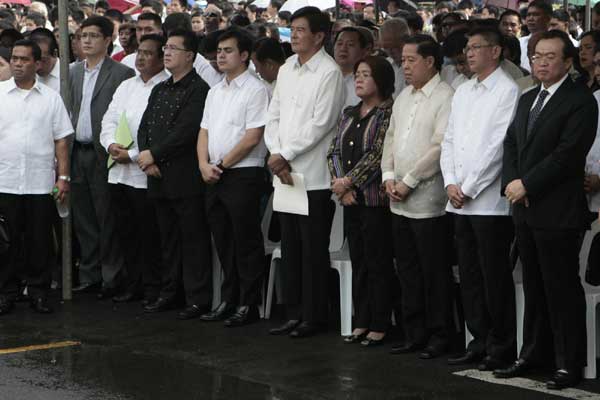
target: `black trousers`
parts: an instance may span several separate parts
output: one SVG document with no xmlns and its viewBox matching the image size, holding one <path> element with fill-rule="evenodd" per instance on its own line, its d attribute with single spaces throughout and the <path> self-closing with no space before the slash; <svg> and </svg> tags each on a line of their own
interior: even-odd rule
<svg viewBox="0 0 600 400">
<path fill-rule="evenodd" d="M 264 173 L 262 168 L 247 167 L 226 170 L 216 184 L 207 186 L 206 197 L 206 213 L 224 275 L 221 292 L 222 300 L 231 304 L 248 305 L 255 305 L 260 303 L 260 292 L 264 271 L 265 262 L 264 243 L 261 229 L 260 208 L 260 203 L 264 185 Z"/>
<path fill-rule="evenodd" d="M 308 216 L 285 213 L 280 213 L 282 260 L 283 302 L 286 306 L 289 319 L 297 319 L 315 323 L 327 323 L 327 286 L 328 272 L 330 268 L 329 245 L 332 217 L 335 205 L 331 201 L 331 192 L 327 190 L 308 191 L 309 212 Z"/>
<path fill-rule="evenodd" d="M 45 297 L 50 286 L 52 266 L 54 262 L 54 253 L 52 235 L 52 223 L 55 210 L 53 200 L 49 194 L 41 195 L 20 195 L 0 193 L 0 214 L 4 215 L 9 226 L 11 245 L 7 254 L 1 256 L 0 261 L 0 295 L 12 299 L 16 296 L 22 279 L 27 281 L 29 295 L 34 298 Z"/>
<path fill-rule="evenodd" d="M 147 198 L 147 190 L 135 188 L 124 184 L 110 184 L 110 191 L 114 207 L 117 224 L 117 232 L 120 243 L 124 251 L 127 286 L 127 290 L 134 293 L 143 293 L 148 298 L 156 297 L 160 291 L 161 279 L 161 258 L 160 235 L 153 203 Z"/>
<path fill-rule="evenodd" d="M 352 291 L 355 314 L 355 327 L 360 328 L 367 328 L 372 331 L 385 332 L 389 326 L 391 315 L 391 282 L 395 279 L 394 272 L 391 226 L 391 214 L 388 207 L 368 207 L 359 205 L 344 207 L 344 224 L 349 247 L 352 266 Z"/>
<path fill-rule="evenodd" d="M 536 364 L 554 365 L 558 368 L 576 371 L 586 365 L 586 307 L 585 296 L 579 274 L 579 255 L 583 230 L 541 230 L 533 229 L 526 225 L 516 225 L 516 236 L 523 267 L 523 279 L 525 303 L 523 346 L 519 357 Z"/>
<path fill-rule="evenodd" d="M 437 346 L 444 346 L 448 344 L 452 321 L 451 306 L 451 271 L 448 266 L 447 257 L 447 221 L 446 217 L 415 219 L 392 214 L 394 249 L 402 293 L 402 310 L 405 333 L 407 342 Z"/>
<path fill-rule="evenodd" d="M 513 361 L 516 355 L 516 318 L 515 291 L 509 254 L 514 232 L 511 216 L 485 216 L 455 215 L 455 230 L 460 276 L 460 287 L 466 324 L 474 338 L 469 344 L 467 350 L 482 355 L 487 355 L 501 361 Z"/>
<path fill-rule="evenodd" d="M 195 197 L 173 199 L 163 198 L 154 199 L 157 219 L 160 232 L 163 269 L 160 297 L 172 299 L 176 296 L 178 287 L 183 283 L 187 305 L 209 306 L 212 300 L 212 255 L 210 234 L 204 208 L 204 196 L 193 196 Z"/>
</svg>

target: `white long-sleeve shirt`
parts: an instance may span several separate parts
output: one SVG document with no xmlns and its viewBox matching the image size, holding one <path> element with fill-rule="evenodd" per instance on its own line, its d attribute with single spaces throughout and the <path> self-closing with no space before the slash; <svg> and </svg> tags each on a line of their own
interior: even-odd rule
<svg viewBox="0 0 600 400">
<path fill-rule="evenodd" d="M 128 151 L 131 162 L 126 164 L 116 163 L 109 171 L 108 182 L 112 184 L 122 184 L 140 189 L 147 189 L 147 178 L 145 174 L 138 166 L 136 162 L 139 155 L 137 140 L 138 129 L 151 92 L 155 85 L 169 78 L 168 74 L 163 70 L 145 83 L 139 75 L 123 81 L 116 90 L 108 109 L 103 118 L 100 142 L 107 152 L 110 145 L 116 143 L 115 134 L 122 114 L 124 111 L 133 140 L 133 144 Z"/>
<path fill-rule="evenodd" d="M 271 154 L 279 154 L 289 162 L 294 172 L 303 174 L 307 190 L 329 189 L 331 180 L 327 164 L 327 151 L 336 130 L 336 124 L 340 116 L 344 95 L 344 87 L 342 75 L 337 63 L 322 49 L 300 66 L 297 55 L 291 56 L 279 70 L 277 82 L 268 112 L 268 120 L 265 130 L 265 142 Z"/>
<path fill-rule="evenodd" d="M 507 199 L 501 196 L 500 190 L 503 149 L 503 143 L 507 129 L 513 117 L 519 97 L 519 90 L 517 84 L 501 68 L 497 68 L 493 73 L 481 82 L 476 77 L 459 86 L 454 96 L 448 126 L 442 143 L 441 166 L 445 187 L 453 184 L 458 185 L 469 199 L 465 203 L 462 209 L 455 209 L 449 201 L 445 211 L 467 215 L 509 215 L 510 208 Z"/>
</svg>

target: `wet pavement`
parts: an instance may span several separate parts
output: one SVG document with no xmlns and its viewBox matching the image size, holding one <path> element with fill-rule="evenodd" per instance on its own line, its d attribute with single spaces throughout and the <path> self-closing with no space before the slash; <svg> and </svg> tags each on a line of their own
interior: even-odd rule
<svg viewBox="0 0 600 400">
<path fill-rule="evenodd" d="M 391 399 L 462 399 L 519 400 L 556 399 L 560 397 L 523 389 L 488 383 L 451 374 L 468 368 L 449 368 L 443 359 L 422 362 L 414 355 L 388 356 L 389 345 L 370 349 L 343 344 L 339 335 L 333 328 L 327 333 L 306 340 L 267 336 L 268 329 L 279 324 L 278 320 L 264 321 L 242 328 L 225 328 L 219 323 L 205 323 L 198 320 L 180 321 L 175 319 L 176 311 L 153 315 L 143 315 L 140 304 L 115 305 L 109 302 L 99 302 L 90 295 L 84 295 L 67 304 L 58 305 L 53 315 L 35 315 L 22 302 L 11 315 L 0 317 L 0 349 L 73 340 L 82 342 L 77 346 L 0 355 L 0 400 L 60 400 L 83 399 L 120 400 L 194 399 L 205 400 L 237 399 L 250 400 Z M 600 394 L 600 381 L 585 381 L 579 389 Z"/>
</svg>

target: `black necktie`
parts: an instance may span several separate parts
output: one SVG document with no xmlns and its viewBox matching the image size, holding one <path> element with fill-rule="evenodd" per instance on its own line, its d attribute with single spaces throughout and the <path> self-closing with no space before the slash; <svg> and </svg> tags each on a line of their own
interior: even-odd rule
<svg viewBox="0 0 600 400">
<path fill-rule="evenodd" d="M 545 98 L 550 94 L 547 90 L 543 90 L 538 94 L 538 99 L 535 105 L 531 110 L 529 116 L 527 128 L 527 136 L 529 137 L 532 131 L 534 125 L 542 110 L 544 103 Z"/>
</svg>

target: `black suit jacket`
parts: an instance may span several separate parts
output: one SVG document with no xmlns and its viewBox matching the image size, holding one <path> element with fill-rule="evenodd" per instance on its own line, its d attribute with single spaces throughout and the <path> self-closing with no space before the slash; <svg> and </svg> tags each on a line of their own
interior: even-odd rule
<svg viewBox="0 0 600 400">
<path fill-rule="evenodd" d="M 519 102 L 515 117 L 508 129 L 504 144 L 502 183 L 502 194 L 509 183 L 516 179 L 521 179 L 526 189 L 530 205 L 527 209 L 523 204 L 514 205 L 513 216 L 515 224 L 526 224 L 535 229 L 582 229 L 588 225 L 587 210 L 587 202 L 583 186 L 586 156 L 595 138 L 598 120 L 598 106 L 589 89 L 574 83 L 569 76 L 547 102 L 535 123 L 531 134 L 527 138 L 527 127 L 530 110 L 540 91 L 540 87 L 523 94 Z"/>
</svg>

